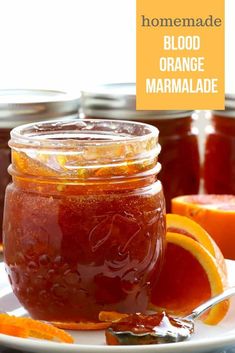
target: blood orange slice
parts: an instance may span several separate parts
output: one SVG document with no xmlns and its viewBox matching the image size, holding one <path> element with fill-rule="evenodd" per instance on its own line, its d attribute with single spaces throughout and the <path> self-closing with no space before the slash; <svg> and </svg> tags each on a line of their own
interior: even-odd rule
<svg viewBox="0 0 235 353">
<path fill-rule="evenodd" d="M 168 313 L 176 315 L 185 315 L 189 313 L 197 306 L 211 297 L 220 293 L 225 289 L 227 281 L 226 273 L 224 273 L 223 267 L 219 267 L 215 259 L 205 247 L 188 236 L 180 234 L 167 232 L 167 244 L 164 265 L 159 279 L 152 290 L 150 308 L 156 310 L 166 310 Z M 210 310 L 204 321 L 206 324 L 216 324 L 221 321 L 227 312 L 229 305 L 229 301 L 224 301 Z"/>
<path fill-rule="evenodd" d="M 166 217 L 167 231 L 182 234 L 188 236 L 197 241 L 207 249 L 211 254 L 211 255 L 215 257 L 218 266 L 222 267 L 224 272 L 226 272 L 226 266 L 224 258 L 219 248 L 215 242 L 204 228 L 203 228 L 197 223 L 191 219 L 187 217 L 175 214 L 167 214 Z"/>
</svg>

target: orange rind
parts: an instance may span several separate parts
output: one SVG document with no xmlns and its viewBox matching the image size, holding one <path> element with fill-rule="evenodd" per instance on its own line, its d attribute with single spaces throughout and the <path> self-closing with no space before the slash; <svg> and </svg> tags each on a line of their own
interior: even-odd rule
<svg viewBox="0 0 235 353">
<path fill-rule="evenodd" d="M 65 330 L 74 330 L 87 331 L 91 330 L 92 331 L 99 330 L 103 330 L 109 327 L 109 323 L 105 322 L 63 322 L 65 323 L 57 322 L 52 322 L 53 325 L 58 328 Z"/>
<path fill-rule="evenodd" d="M 0 325 L 0 333 L 3 334 L 17 337 L 26 338 L 28 337 L 28 333 L 29 333 L 28 329 L 21 327 L 9 324 L 5 324 L 1 322 Z"/>
<path fill-rule="evenodd" d="M 101 311 L 99 314 L 99 320 L 105 322 L 113 322 L 118 321 L 124 318 L 128 317 L 129 314 L 126 314 L 112 311 L 112 312 L 105 311 Z"/>
<path fill-rule="evenodd" d="M 49 324 L 29 318 L 20 318 L 8 315 L 9 314 L 0 314 L 0 333 L 6 334 L 19 337 L 25 338 L 30 337 L 48 340 L 53 340 L 65 343 L 73 343 L 74 341 L 71 335 L 64 331 Z"/>
</svg>

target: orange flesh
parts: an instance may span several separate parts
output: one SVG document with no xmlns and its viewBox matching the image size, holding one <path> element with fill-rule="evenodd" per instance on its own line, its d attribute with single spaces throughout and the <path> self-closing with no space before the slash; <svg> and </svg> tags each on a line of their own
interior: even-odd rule
<svg viewBox="0 0 235 353">
<path fill-rule="evenodd" d="M 209 282 L 205 271 L 194 257 L 186 250 L 174 244 L 168 243 L 167 248 L 165 262 L 159 279 L 152 291 L 152 304 L 170 311 L 171 312 L 182 314 L 187 314 L 198 305 L 211 297 L 211 291 Z M 187 263 L 187 266 L 183 265 Z"/>
<path fill-rule="evenodd" d="M 218 204 L 230 205 L 233 209 L 235 206 L 235 196 L 231 195 L 220 195 L 211 194 L 207 195 L 191 195 L 183 197 L 184 200 L 193 203 L 203 205 L 212 205 Z"/>
<path fill-rule="evenodd" d="M 207 206 L 214 206 L 215 209 L 220 210 L 231 210 L 231 211 L 235 210 L 235 196 L 231 195 L 193 195 L 191 196 L 185 197 L 185 201 L 189 201 L 191 203 L 196 205 Z"/>
</svg>

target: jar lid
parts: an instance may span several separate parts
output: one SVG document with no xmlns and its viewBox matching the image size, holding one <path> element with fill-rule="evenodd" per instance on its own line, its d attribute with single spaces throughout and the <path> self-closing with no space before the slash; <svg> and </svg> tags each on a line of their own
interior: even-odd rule
<svg viewBox="0 0 235 353">
<path fill-rule="evenodd" d="M 225 97 L 225 110 L 213 110 L 212 112 L 217 115 L 226 117 L 230 117 L 235 118 L 235 94 L 226 94 Z"/>
<path fill-rule="evenodd" d="M 63 91 L 33 89 L 32 89 L 6 89 L 4 90 L 0 90 L 0 128 L 12 128 L 19 125 L 39 120 L 47 120 L 74 115 L 77 115 L 80 103 L 80 97 L 68 93 Z"/>
<path fill-rule="evenodd" d="M 91 117 L 115 119 L 124 119 L 131 120 L 140 119 L 143 121 L 153 119 L 178 118 L 190 116 L 193 112 L 192 110 L 142 110 L 136 110 L 136 87 L 135 83 L 120 83 L 116 84 L 108 84 L 96 86 L 86 90 L 83 90 L 81 94 L 81 107 L 82 111 L 86 116 Z"/>
</svg>

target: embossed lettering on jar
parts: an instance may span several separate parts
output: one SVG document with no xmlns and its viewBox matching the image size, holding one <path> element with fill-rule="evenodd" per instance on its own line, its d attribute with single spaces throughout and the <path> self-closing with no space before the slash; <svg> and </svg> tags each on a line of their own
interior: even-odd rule
<svg viewBox="0 0 235 353">
<path fill-rule="evenodd" d="M 73 120 L 69 122 L 42 123 L 27 125 L 14 129 L 11 134 L 12 164 L 10 171 L 14 182 L 7 187 L 4 217 L 4 241 L 6 266 L 14 292 L 22 304 L 34 318 L 45 320 L 62 321 L 97 320 L 100 310 L 114 310 L 122 312 L 144 312 L 147 307 L 150 288 L 160 269 L 164 250 L 165 228 L 165 209 L 161 183 L 155 178 L 160 168 L 157 162 L 159 150 L 157 129 L 145 124 L 115 121 L 93 120 Z"/>
</svg>

